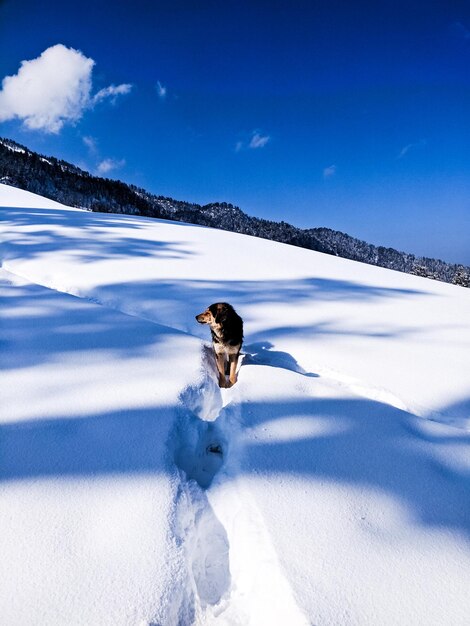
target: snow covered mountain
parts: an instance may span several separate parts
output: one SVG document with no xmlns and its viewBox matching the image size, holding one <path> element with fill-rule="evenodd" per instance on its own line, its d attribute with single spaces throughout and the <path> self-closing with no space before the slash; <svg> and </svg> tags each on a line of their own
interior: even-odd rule
<svg viewBox="0 0 470 626">
<path fill-rule="evenodd" d="M 0 184 L 1 394 L 0 449 L 0 611 L 2 624 L 114 626 L 119 625 L 187 626 L 208 624 L 250 626 L 350 624 L 462 625 L 468 623 L 470 564 L 470 382 L 470 290 L 266 240 L 183 223 L 74 209 L 15 188 Z M 214 301 L 230 301 L 245 320 L 244 356 L 236 386 L 222 390 L 216 385 L 206 328 L 198 325 L 193 317 Z"/>
<path fill-rule="evenodd" d="M 152 194 L 143 189 L 114 180 L 94 176 L 69 163 L 50 156 L 42 156 L 8 139 L 0 139 L 0 182 L 39 194 L 74 207 L 87 208 L 94 211 L 132 214 L 187 222 L 255 236 L 374 265 L 470 287 L 470 268 L 426 257 L 419 257 L 387 247 L 373 245 L 341 232 L 327 228 L 317 228 L 301 229 L 285 222 L 276 222 L 247 215 L 239 208 L 225 202 L 219 202 L 201 205 Z"/>
</svg>

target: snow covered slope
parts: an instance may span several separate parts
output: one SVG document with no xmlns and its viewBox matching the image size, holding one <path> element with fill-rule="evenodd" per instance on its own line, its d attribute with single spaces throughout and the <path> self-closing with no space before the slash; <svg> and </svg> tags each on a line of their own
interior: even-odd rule
<svg viewBox="0 0 470 626">
<path fill-rule="evenodd" d="M 164 626 L 202 624 L 270 626 L 277 624 L 466 624 L 469 612 L 470 546 L 469 456 L 470 404 L 470 290 L 254 238 L 185 224 L 75 210 L 0 184 L 2 325 L 1 329 L 0 516 L 0 612 L 3 624 L 160 624 Z M 197 325 L 193 317 L 213 301 L 230 301 L 245 320 L 245 354 L 236 387 L 222 391 L 216 386 L 206 328 Z"/>
</svg>

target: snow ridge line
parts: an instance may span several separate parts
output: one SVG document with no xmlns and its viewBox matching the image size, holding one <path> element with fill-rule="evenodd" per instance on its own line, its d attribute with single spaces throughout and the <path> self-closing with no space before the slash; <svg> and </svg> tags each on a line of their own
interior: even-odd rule
<svg viewBox="0 0 470 626">
<path fill-rule="evenodd" d="M 94 296 L 92 296 L 75 289 L 63 286 L 62 287 L 44 282 L 40 282 L 10 268 L 8 264 L 4 264 L 0 258 L 0 269 L 17 278 L 26 281 L 31 284 L 46 288 L 52 291 L 82 300 L 91 304 L 99 306 L 122 314 L 131 317 L 150 323 L 169 330 L 199 340 L 198 336 L 179 328 L 158 322 L 150 317 L 143 315 L 125 307 L 119 306 L 112 302 L 105 302 Z"/>
<path fill-rule="evenodd" d="M 350 376 L 345 375 L 337 371 L 323 367 L 319 365 L 315 370 L 322 378 L 325 381 L 332 383 L 336 386 L 350 391 L 355 395 L 385 404 L 409 413 L 418 413 L 408 406 L 397 396 L 384 388 L 368 385 L 362 381 Z"/>
</svg>

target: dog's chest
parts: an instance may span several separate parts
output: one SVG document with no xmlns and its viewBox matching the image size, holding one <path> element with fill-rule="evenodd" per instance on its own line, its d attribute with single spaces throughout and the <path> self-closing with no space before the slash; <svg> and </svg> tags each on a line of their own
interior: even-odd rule
<svg viewBox="0 0 470 626">
<path fill-rule="evenodd" d="M 218 335 L 216 331 L 211 328 L 212 341 L 214 350 L 216 354 L 223 354 L 221 353 L 230 354 L 238 354 L 240 347 L 239 345 L 232 345 L 229 343 L 224 341 L 222 337 Z"/>
</svg>

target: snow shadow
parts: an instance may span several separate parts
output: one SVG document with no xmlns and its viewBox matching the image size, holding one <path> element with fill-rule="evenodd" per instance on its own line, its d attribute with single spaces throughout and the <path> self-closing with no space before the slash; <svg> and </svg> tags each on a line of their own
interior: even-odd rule
<svg viewBox="0 0 470 626">
<path fill-rule="evenodd" d="M 223 465 L 228 446 L 228 443 L 223 432 L 216 422 L 200 420 L 196 415 L 187 414 L 178 420 L 177 444 L 174 453 L 175 464 L 186 473 L 187 480 L 194 480 L 203 489 L 207 489 Z"/>
<path fill-rule="evenodd" d="M 443 446 L 455 443 L 448 438 L 426 439 L 410 432 L 415 417 L 383 403 L 366 399 L 308 398 L 296 401 L 241 404 L 241 413 L 247 427 L 260 430 L 260 437 L 246 439 L 243 471 L 252 475 L 291 474 L 376 490 L 403 503 L 419 523 L 433 527 L 457 528 L 470 533 L 470 477 L 464 469 L 448 466 L 437 453 Z M 0 425 L 0 482 L 43 477 L 81 476 L 175 471 L 174 461 L 167 445 L 167 434 L 176 422 L 176 407 L 153 407 L 119 410 L 86 416 L 72 415 L 66 418 L 26 420 Z M 173 329 L 152 325 L 103 307 L 91 307 L 87 302 L 33 285 L 17 286 L 2 284 L 1 365 L 2 369 L 30 367 L 81 351 L 83 360 L 99 351 L 116 352 L 124 358 L 145 354 L 149 346 L 160 341 L 165 334 L 178 334 Z M 226 293 L 215 292 L 221 284 L 196 281 L 178 281 L 172 284 L 138 283 L 128 286 L 132 296 L 156 300 L 157 312 L 166 298 L 171 299 L 171 312 L 183 310 L 182 325 L 190 322 L 192 331 L 198 329 L 192 316 L 211 300 L 229 299 L 242 310 L 255 297 L 259 303 L 286 301 L 281 289 L 292 289 L 290 281 L 236 282 L 226 285 Z M 364 298 L 401 297 L 395 290 L 370 291 L 368 286 L 355 285 L 344 288 L 344 280 L 317 284 L 313 278 L 293 285 L 305 297 L 311 297 Z M 250 344 L 252 364 L 278 367 L 305 375 L 291 354 L 277 351 L 265 340 Z M 200 453 L 205 450 L 216 469 L 220 461 L 219 436 L 210 454 L 212 430 L 195 428 L 193 434 L 202 444 L 188 458 L 196 468 L 193 478 L 198 479 Z M 289 439 L 263 438 L 263 425 L 293 419 L 305 424 L 300 437 L 293 437 L 291 428 Z M 112 288 L 104 287 L 100 295 L 113 296 Z M 206 476 L 208 485 L 215 474 L 210 467 Z M 118 294 L 125 302 L 127 295 L 119 285 Z M 469 400 L 461 400 L 461 409 L 469 406 Z"/>
<path fill-rule="evenodd" d="M 150 345 L 159 343 L 168 334 L 179 334 L 178 331 L 155 324 L 147 324 L 144 329 L 140 319 L 129 316 L 125 316 L 114 310 L 103 307 L 94 310 L 87 301 L 67 294 L 65 295 L 34 284 L 14 285 L 0 280 L 0 296 L 2 300 L 2 306 L 0 310 L 0 370 L 29 367 L 52 361 L 59 356 L 81 352 L 112 351 L 127 358 L 144 354 Z"/>
<path fill-rule="evenodd" d="M 0 480 L 5 481 L 35 478 L 53 478 L 67 476 L 93 476 L 110 474 L 159 473 L 173 472 L 172 463 L 162 443 L 162 433 L 173 423 L 175 416 L 170 408 L 151 407 L 102 413 L 85 416 L 72 416 L 65 418 L 29 420 L 0 425 Z"/>
<path fill-rule="evenodd" d="M 429 333 L 430 327 L 423 328 L 398 326 L 394 325 L 391 329 L 373 330 L 368 326 L 353 329 L 341 327 L 337 321 L 332 322 L 326 321 L 320 321 L 314 323 L 304 324 L 293 326 L 279 326 L 260 331 L 250 335 L 250 338 L 257 343 L 265 343 L 267 339 L 274 340 L 288 336 L 290 338 L 297 338 L 305 340 L 312 340 L 315 335 L 325 335 L 348 336 L 374 338 L 381 339 L 414 336 L 421 334 Z M 443 325 L 435 325 L 436 330 L 442 331 Z M 451 328 L 455 329 L 456 325 Z"/>
<path fill-rule="evenodd" d="M 439 410 L 431 416 L 434 420 L 452 425 L 470 432 L 470 396 L 469 398 L 465 398 Z"/>
<path fill-rule="evenodd" d="M 427 296 L 429 292 L 369 285 L 357 282 L 340 280 L 326 280 L 312 277 L 298 280 L 285 279 L 273 280 L 234 281 L 172 280 L 137 281 L 105 285 L 90 290 L 89 297 L 94 300 L 105 304 L 120 301 L 124 310 L 131 310 L 137 314 L 142 313 L 145 318 L 164 324 L 168 323 L 167 315 L 171 317 L 171 325 L 185 332 L 197 335 L 202 339 L 207 339 L 207 329 L 201 328 L 194 323 L 194 315 L 204 310 L 211 303 L 221 301 L 230 302 L 244 318 L 245 322 L 250 323 L 250 310 L 257 306 L 276 303 L 292 306 L 292 320 L 296 319 L 298 305 L 317 301 L 366 302 L 371 303 L 384 298 L 403 298 L 410 295 Z M 325 324 L 319 326 L 318 331 L 335 333 L 336 329 Z M 264 337 L 256 337 L 255 341 L 268 340 L 269 330 Z"/>
<path fill-rule="evenodd" d="M 229 556 L 230 546 L 226 530 L 215 514 L 206 494 L 195 482 L 182 482 L 177 498 L 175 535 L 184 543 L 191 593 L 182 600 L 180 608 L 180 623 L 189 624 L 194 623 L 194 615 L 209 606 L 216 606 L 229 591 L 231 586 L 230 560 Z"/>
<path fill-rule="evenodd" d="M 250 403 L 240 409 L 246 417 L 245 424 L 254 434 L 246 448 L 245 472 L 264 475 L 286 473 L 379 492 L 393 498 L 404 505 L 417 522 L 425 526 L 455 528 L 470 535 L 470 471 L 447 464 L 446 457 L 451 453 L 443 447 L 457 440 L 460 445 L 469 445 L 468 436 L 455 430 L 455 436 L 417 436 L 414 425 L 419 418 L 384 403 L 363 398 L 340 399 L 330 398 L 309 398 L 299 401 Z M 274 423 L 274 435 L 267 438 L 264 434 Z M 300 433 L 295 437 L 295 428 Z"/>
<path fill-rule="evenodd" d="M 51 375 L 62 367 L 69 372 L 69 388 L 63 380 L 59 391 L 66 400 L 67 414 L 62 418 L 59 411 L 57 419 L 26 419 L 0 425 L 0 480 L 10 480 L 41 476 L 86 475 L 119 473 L 176 471 L 166 445 L 166 437 L 177 416 L 177 406 L 153 406 L 142 408 L 125 408 L 109 412 L 95 410 L 92 414 L 74 415 L 73 400 L 67 400 L 67 393 L 75 394 L 80 402 L 80 377 L 89 365 L 96 374 L 101 390 L 105 383 L 101 369 L 114 358 L 125 363 L 155 353 L 155 347 L 181 335 L 178 331 L 118 313 L 114 310 L 91 305 L 87 301 L 31 284 L 10 284 L 5 272 L 0 283 L 2 305 L 0 312 L 0 367 L 3 372 L 18 370 L 30 371 L 31 385 L 41 385 L 36 394 L 39 406 L 46 402 L 49 409 L 54 406 L 55 381 L 39 375 L 42 365 L 52 364 Z M 3 395 L 0 409 L 3 419 L 10 420 L 15 413 L 16 397 L 10 393 Z M 27 414 L 33 416 L 45 408 L 27 406 Z M 89 389 L 93 375 L 87 373 L 85 380 Z M 138 381 L 135 374 L 131 374 L 134 386 Z"/>
<path fill-rule="evenodd" d="M 143 229 L 145 222 L 139 226 L 138 220 L 123 217 L 113 218 L 111 214 L 99 214 L 87 212 L 40 209 L 27 209 L 1 208 L 0 214 L 4 222 L 11 221 L 16 227 L 11 232 L 5 227 L 4 237 L 11 240 L 4 243 L 2 252 L 4 259 L 13 258 L 31 259 L 45 252 L 61 250 L 68 252 L 73 250 L 77 260 L 87 263 L 106 259 L 133 256 L 171 259 L 186 258 L 192 254 L 182 242 L 169 242 L 133 237 L 120 236 L 114 233 L 112 237 L 100 237 L 103 231 L 118 227 L 122 228 Z M 35 230 L 33 235 L 24 233 L 22 237 L 18 237 L 18 226 L 37 226 L 41 225 L 41 230 Z M 77 229 L 77 236 L 64 234 L 63 227 Z M 61 229 L 57 230 L 59 224 Z"/>
<path fill-rule="evenodd" d="M 293 356 L 286 352 L 273 350 L 273 344 L 268 341 L 262 341 L 243 346 L 244 355 L 242 365 L 265 365 L 277 368 L 285 369 L 309 377 L 318 377 L 318 374 L 306 372 L 298 363 Z"/>
<path fill-rule="evenodd" d="M 402 503 L 416 522 L 426 526 L 454 528 L 470 534 L 470 474 L 466 471 L 451 467 L 438 455 L 442 447 L 450 444 L 469 445 L 468 436 L 436 435 L 417 435 L 413 424 L 414 416 L 382 403 L 366 399 L 311 398 L 302 401 L 250 403 L 241 407 L 241 415 L 248 415 L 244 426 L 259 435 L 245 440 L 242 473 L 255 476 L 292 474 L 330 483 L 377 491 Z M 114 474 L 165 473 L 174 471 L 173 460 L 168 452 L 166 438 L 162 442 L 162 432 L 174 425 L 175 415 L 171 408 L 151 407 L 75 417 L 21 421 L 0 426 L 0 481 Z M 221 465 L 221 458 L 211 467 L 207 447 L 215 441 L 219 446 L 221 434 L 211 429 L 204 433 L 195 431 L 202 447 L 188 445 L 189 455 L 184 455 L 184 445 L 176 450 L 178 466 L 203 487 L 208 486 Z M 279 421 L 278 437 L 263 438 L 263 433 L 275 421 Z M 298 439 L 292 426 L 294 419 L 296 428 L 304 421 Z M 207 523 L 216 524 L 212 518 Z"/>
<path fill-rule="evenodd" d="M 462 434 L 455 428 L 455 435 L 427 437 L 411 433 L 416 417 L 380 402 L 364 399 L 307 398 L 296 401 L 251 402 L 240 407 L 245 426 L 259 431 L 260 437 L 246 439 L 244 472 L 265 475 L 271 473 L 295 474 L 363 488 L 368 487 L 389 495 L 404 503 L 417 520 L 426 525 L 456 527 L 468 533 L 470 529 L 469 472 L 446 464 L 439 455 L 441 447 L 455 443 L 451 438 Z M 167 434 L 177 422 L 177 408 L 156 406 L 50 419 L 25 420 L 0 426 L 0 481 L 17 480 L 39 477 L 84 476 L 116 473 L 175 472 L 173 454 L 179 457 L 178 465 L 202 486 L 209 485 L 221 465 L 229 441 L 215 421 L 201 422 L 200 416 L 214 420 L 219 407 L 206 389 L 200 397 L 191 392 L 186 400 L 188 423 L 181 421 L 180 426 L 187 429 L 179 440 L 179 450 L 168 450 Z M 87 302 L 33 285 L 18 286 L 3 284 L 1 367 L 5 369 L 26 368 L 68 356 L 79 350 L 81 362 L 103 351 L 116 353 L 124 359 L 146 353 L 147 349 L 167 335 L 179 335 L 175 330 L 146 323 L 103 307 L 92 307 Z M 252 363 L 245 361 L 244 368 L 263 364 L 305 374 L 290 354 L 272 350 L 268 342 L 250 343 Z M 290 439 L 282 440 L 283 421 L 293 419 L 302 423 L 301 436 L 295 438 L 289 426 Z M 263 427 L 279 421 L 278 438 L 263 438 Z M 459 406 L 464 410 L 470 402 L 463 399 Z M 191 449 L 189 454 L 182 453 L 186 444 Z"/>
</svg>

